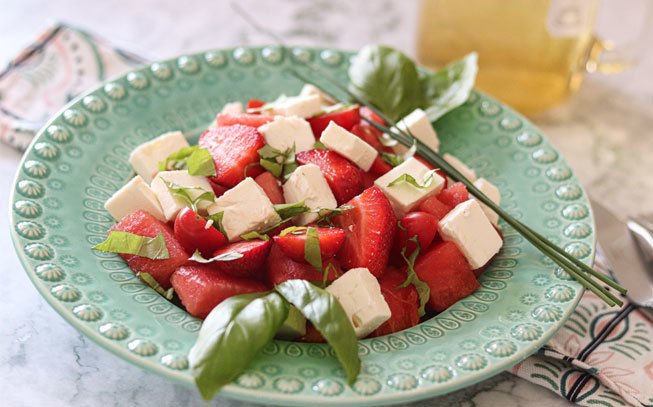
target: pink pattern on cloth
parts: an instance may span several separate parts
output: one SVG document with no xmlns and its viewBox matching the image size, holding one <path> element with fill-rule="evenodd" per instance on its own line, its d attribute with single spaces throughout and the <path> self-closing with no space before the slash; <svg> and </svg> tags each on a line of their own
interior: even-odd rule
<svg viewBox="0 0 653 407">
<path fill-rule="evenodd" d="M 80 30 L 64 25 L 58 25 L 44 32 L 35 42 L 9 63 L 8 67 L 0 76 L 0 140 L 19 149 L 24 150 L 40 127 L 65 104 L 79 94 L 110 78 L 121 75 L 146 61 L 141 58 L 118 50 Z"/>
<path fill-rule="evenodd" d="M 549 389 L 582 406 L 622 406 L 628 404 L 636 406 L 653 406 L 653 324 L 632 305 L 628 304 L 617 310 L 607 307 L 600 299 L 590 292 L 585 292 L 579 304 L 567 322 L 536 355 L 528 358 L 510 369 L 511 373 Z M 608 274 L 604 261 L 599 252 L 595 266 L 598 271 Z"/>
</svg>

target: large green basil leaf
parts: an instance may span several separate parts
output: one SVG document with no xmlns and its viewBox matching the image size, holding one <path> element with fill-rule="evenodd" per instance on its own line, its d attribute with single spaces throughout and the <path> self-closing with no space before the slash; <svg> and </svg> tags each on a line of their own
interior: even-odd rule
<svg viewBox="0 0 653 407">
<path fill-rule="evenodd" d="M 399 51 L 389 47 L 380 45 L 368 45 L 360 50 L 355 56 L 349 69 L 350 88 L 351 92 L 375 106 L 393 120 L 397 120 L 403 117 L 420 105 L 423 100 L 418 73 L 415 63 L 408 57 Z"/>
<path fill-rule="evenodd" d="M 461 105 L 467 101 L 474 86 L 476 75 L 478 70 L 477 57 L 477 53 L 470 53 L 463 58 L 453 62 L 436 72 L 423 75 L 420 79 L 423 93 L 424 103 L 423 107 L 430 121 L 435 121 L 448 112 Z"/>
<path fill-rule="evenodd" d="M 262 349 L 271 341 L 289 314 L 289 305 L 277 292 L 238 295 L 227 299 L 214 308 L 202 324 L 197 341 L 189 353 L 189 361 L 196 385 L 205 400 L 209 400 L 225 385 L 232 381 L 245 370 Z"/>
<path fill-rule="evenodd" d="M 349 384 L 353 383 L 360 371 L 361 362 L 357 350 L 357 339 L 352 324 L 338 300 L 331 293 L 304 280 L 295 279 L 286 281 L 276 286 L 275 290 L 281 294 L 284 298 L 298 309 L 314 325 L 334 350 L 340 363 L 346 372 Z"/>
</svg>

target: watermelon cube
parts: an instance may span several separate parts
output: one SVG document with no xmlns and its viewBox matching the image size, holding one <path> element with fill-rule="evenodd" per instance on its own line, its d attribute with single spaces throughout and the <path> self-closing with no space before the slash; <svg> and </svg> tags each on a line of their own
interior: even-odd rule
<svg viewBox="0 0 653 407">
<path fill-rule="evenodd" d="M 419 323 L 418 309 L 419 307 L 419 298 L 416 288 L 411 284 L 404 288 L 396 289 L 406 280 L 407 275 L 405 270 L 389 269 L 379 280 L 383 296 L 391 311 L 391 317 L 374 331 L 367 337 L 373 337 L 385 335 L 400 331 L 411 327 Z"/>
<path fill-rule="evenodd" d="M 144 272 L 148 273 L 165 289 L 170 288 L 170 277 L 177 268 L 186 262 L 189 256 L 177 239 L 169 226 L 143 210 L 138 210 L 126 216 L 110 229 L 113 230 L 118 230 L 152 238 L 157 236 L 160 232 L 163 234 L 170 257 L 167 259 L 156 260 L 129 254 L 120 254 L 125 261 L 134 273 Z"/>
<path fill-rule="evenodd" d="M 442 312 L 459 300 L 470 295 L 480 286 L 474 274 L 464 256 L 453 242 L 444 242 L 435 245 L 429 250 L 420 256 L 415 263 L 415 270 L 419 278 L 430 286 L 430 299 L 428 303 L 429 308 L 438 312 Z"/>
<path fill-rule="evenodd" d="M 206 317 L 212 309 L 226 299 L 234 295 L 267 291 L 268 287 L 264 284 L 255 280 L 233 277 L 217 271 L 208 265 L 189 264 L 180 267 L 174 272 L 170 280 L 175 291 L 189 314 L 202 319 Z"/>
</svg>

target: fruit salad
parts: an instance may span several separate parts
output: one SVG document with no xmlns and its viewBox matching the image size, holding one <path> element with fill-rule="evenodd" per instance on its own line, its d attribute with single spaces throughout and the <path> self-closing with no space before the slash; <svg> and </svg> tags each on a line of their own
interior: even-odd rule
<svg viewBox="0 0 653 407">
<path fill-rule="evenodd" d="M 503 244 L 496 213 L 469 195 L 463 183 L 455 183 L 408 148 L 397 144 L 360 117 L 384 124 L 382 120 L 366 107 L 337 103 L 313 86 L 306 84 L 298 96 L 282 96 L 271 102 L 251 100 L 245 105 L 237 102 L 227 104 L 193 147 L 180 131 L 166 133 L 135 148 L 128 159 L 137 175 L 105 202 L 106 209 L 116 220 L 107 240 L 94 249 L 120 253 L 134 273 L 170 299 L 177 299 L 189 314 L 202 319 L 226 299 L 239 294 L 266 292 L 288 280 L 306 280 L 324 289 L 338 300 L 358 338 L 384 335 L 417 325 L 422 317 L 441 312 L 479 287 L 477 279 Z M 441 145 L 436 133 L 424 111 L 416 109 L 397 124 L 436 151 Z M 498 204 L 500 199 L 499 189 L 453 155 L 445 153 L 444 158 Z M 282 337 L 302 341 L 324 341 L 319 332 L 303 318 L 295 318 L 284 326 Z"/>
</svg>

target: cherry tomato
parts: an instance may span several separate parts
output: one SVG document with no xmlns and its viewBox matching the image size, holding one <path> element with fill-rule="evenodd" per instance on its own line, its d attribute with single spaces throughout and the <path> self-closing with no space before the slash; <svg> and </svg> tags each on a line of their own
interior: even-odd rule
<svg viewBox="0 0 653 407">
<path fill-rule="evenodd" d="M 246 109 L 254 109 L 259 108 L 265 105 L 266 102 L 262 101 L 264 100 L 255 99 L 251 99 L 247 102 L 246 107 Z"/>
<path fill-rule="evenodd" d="M 329 124 L 332 121 L 349 131 L 354 125 L 359 123 L 360 119 L 359 109 L 358 105 L 343 111 L 338 111 L 321 115 L 320 116 L 312 117 L 307 119 L 312 129 L 314 135 L 317 139 L 321 136 L 322 132 Z"/>
<path fill-rule="evenodd" d="M 425 252 L 431 244 L 438 230 L 438 219 L 429 213 L 418 211 L 407 213 L 399 222 L 405 230 L 400 227 L 396 231 L 393 247 L 393 254 L 400 257 L 402 248 L 406 247 L 406 254 L 407 258 L 416 248 L 415 243 L 408 240 L 416 235 L 422 252 Z"/>
<path fill-rule="evenodd" d="M 227 238 L 218 230 L 214 226 L 206 227 L 207 221 L 193 210 L 189 208 L 185 208 L 180 211 L 175 220 L 174 225 L 174 232 L 175 236 L 180 243 L 189 253 L 193 253 L 195 250 L 199 250 L 204 256 L 210 256 L 211 253 L 228 242 Z"/>
</svg>

